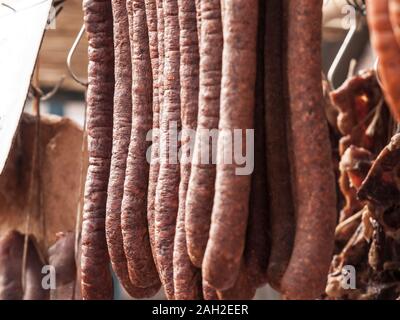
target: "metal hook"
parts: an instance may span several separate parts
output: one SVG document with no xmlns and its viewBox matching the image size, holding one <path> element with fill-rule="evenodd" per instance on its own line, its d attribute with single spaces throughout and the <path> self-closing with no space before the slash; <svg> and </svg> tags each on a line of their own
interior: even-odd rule
<svg viewBox="0 0 400 320">
<path fill-rule="evenodd" d="M 44 93 L 41 89 L 31 83 L 30 88 L 29 97 L 31 98 L 35 96 L 40 97 L 40 101 L 46 101 L 53 97 L 55 95 L 62 85 L 66 77 L 64 74 L 59 80 L 55 86 L 54 85 L 53 89 L 46 93 Z"/>
<path fill-rule="evenodd" d="M 53 97 L 55 95 L 62 85 L 66 77 L 67 76 L 63 75 L 58 82 L 53 88 L 52 90 L 45 94 L 41 96 L 41 101 L 46 101 Z"/>
<path fill-rule="evenodd" d="M 338 88 L 346 79 L 349 72 L 349 67 L 353 59 L 358 59 L 364 50 L 365 46 L 369 39 L 369 33 L 367 25 L 365 19 L 360 17 L 351 27 L 346 36 L 330 68 L 328 72 L 328 78 L 333 88 Z"/>
<path fill-rule="evenodd" d="M 84 25 L 83 24 L 68 54 L 67 59 L 67 67 L 70 74 L 73 79 L 78 83 L 86 87 L 88 86 L 88 82 L 80 79 L 74 72 L 71 66 L 71 64 L 72 58 L 81 39 L 84 33 L 85 29 Z"/>
</svg>

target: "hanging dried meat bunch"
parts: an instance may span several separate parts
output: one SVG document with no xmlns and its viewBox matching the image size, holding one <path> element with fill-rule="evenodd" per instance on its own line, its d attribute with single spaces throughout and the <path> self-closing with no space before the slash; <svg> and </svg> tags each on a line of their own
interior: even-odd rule
<svg viewBox="0 0 400 320">
<path fill-rule="evenodd" d="M 400 276 L 399 272 L 400 260 L 400 236 L 399 186 L 398 182 L 400 157 L 400 135 L 396 134 L 388 145 L 384 148 L 375 160 L 366 178 L 358 189 L 358 197 L 366 204 L 360 213 L 360 221 L 356 230 L 350 239 L 333 260 L 326 290 L 328 297 L 339 299 L 397 299 L 400 294 Z M 343 275 L 342 268 L 349 265 L 353 266 L 356 273 L 356 288 L 350 289 L 343 286 Z"/>
<path fill-rule="evenodd" d="M 399 148 L 400 136 L 396 134 L 389 144 L 385 146 L 393 134 L 392 123 L 383 94 L 373 71 L 366 71 L 349 79 L 338 89 L 331 93 L 331 101 L 339 111 L 338 120 L 338 128 L 343 136 L 340 141 L 340 176 L 339 183 L 344 202 L 339 221 L 335 233 L 336 247 L 330 270 L 326 292 L 328 299 L 397 299 L 400 293 L 398 268 L 399 264 L 398 244 L 399 220 L 399 187 L 397 183 L 399 171 L 400 152 Z M 353 272 L 355 287 L 349 287 L 347 273 L 343 271 L 350 267 Z"/>
<path fill-rule="evenodd" d="M 373 71 L 365 71 L 360 74 L 350 78 L 338 89 L 330 93 L 332 103 L 339 111 L 337 119 L 337 126 L 341 135 L 339 142 L 339 155 L 341 158 L 339 166 L 340 175 L 339 182 L 340 190 L 344 199 L 343 207 L 340 212 L 339 223 L 343 223 L 363 208 L 363 203 L 359 201 L 356 194 L 357 189 L 366 176 L 374 156 L 387 144 L 390 135 L 389 128 L 389 117 L 386 104 L 384 99 L 375 74 Z"/>
<path fill-rule="evenodd" d="M 391 237 L 396 240 L 400 240 L 400 233 L 398 232 L 400 228 L 400 213 L 399 209 L 400 189 L 399 179 L 400 169 L 400 133 L 392 137 L 390 142 L 381 152 L 375 160 L 366 178 L 358 190 L 358 197 L 362 200 L 368 201 L 369 208 L 387 236 Z"/>
<path fill-rule="evenodd" d="M 336 219 L 336 200 L 332 156 L 321 81 L 321 38 L 322 0 L 282 1 L 278 0 L 84 0 L 85 23 L 89 41 L 89 82 L 87 98 L 87 127 L 89 146 L 89 168 L 86 181 L 82 236 L 82 294 L 84 299 L 112 299 L 113 291 L 109 262 L 121 284 L 133 298 L 152 297 L 162 285 L 168 299 L 252 299 L 258 287 L 269 283 L 288 299 L 310 299 L 319 297 L 323 292 L 333 250 Z M 225 152 L 233 146 L 229 138 L 237 130 L 241 139 L 233 161 L 227 161 Z M 246 172 L 238 154 L 249 156 L 250 171 Z M 174 129 L 183 132 L 175 142 Z"/>
</svg>

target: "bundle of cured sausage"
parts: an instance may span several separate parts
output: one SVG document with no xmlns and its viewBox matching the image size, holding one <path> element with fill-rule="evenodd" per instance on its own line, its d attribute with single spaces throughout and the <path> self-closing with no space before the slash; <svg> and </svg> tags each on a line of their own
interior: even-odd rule
<svg viewBox="0 0 400 320">
<path fill-rule="evenodd" d="M 319 297 L 324 291 L 333 250 L 336 219 L 336 193 L 328 126 L 325 115 L 321 79 L 321 38 L 322 0 L 111 0 L 84 0 L 85 24 L 89 42 L 89 83 L 87 95 L 87 124 L 89 159 L 82 230 L 81 282 L 83 299 L 109 299 L 114 296 L 109 263 L 123 286 L 133 298 L 151 297 L 163 286 L 167 299 L 252 299 L 257 288 L 268 283 L 289 299 L 310 299 Z"/>
</svg>

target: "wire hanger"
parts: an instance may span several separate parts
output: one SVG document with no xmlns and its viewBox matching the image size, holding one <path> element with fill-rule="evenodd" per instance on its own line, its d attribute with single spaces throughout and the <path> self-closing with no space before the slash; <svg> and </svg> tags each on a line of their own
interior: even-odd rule
<svg viewBox="0 0 400 320">
<path fill-rule="evenodd" d="M 365 0 L 346 0 L 346 2 L 354 8 L 358 14 L 355 16 L 356 22 L 352 24 L 330 68 L 327 77 L 333 88 L 337 88 L 346 80 L 351 62 L 354 59 L 358 60 L 369 40 L 369 32 L 365 17 L 366 10 L 365 9 Z"/>
<path fill-rule="evenodd" d="M 78 83 L 85 87 L 89 86 L 88 85 L 88 82 L 79 78 L 75 73 L 73 69 L 72 68 L 72 58 L 75 52 L 78 45 L 81 40 L 85 30 L 85 28 L 83 24 L 76 38 L 75 39 L 73 44 L 68 54 L 67 59 L 67 68 L 72 78 Z"/>
<path fill-rule="evenodd" d="M 364 16 L 366 16 L 366 4 L 365 0 L 346 0 L 347 3 L 355 8 L 357 12 L 358 12 Z M 375 73 L 377 81 L 380 87 L 383 88 L 379 73 L 379 57 L 377 57 L 374 63 L 373 69 Z"/>
<path fill-rule="evenodd" d="M 35 97 L 39 97 L 41 102 L 42 101 L 46 101 L 52 98 L 58 91 L 62 85 L 66 77 L 65 75 L 62 75 L 59 80 L 56 84 L 50 91 L 46 93 L 38 87 L 35 85 L 31 83 L 30 88 L 28 95 L 31 98 Z"/>
</svg>

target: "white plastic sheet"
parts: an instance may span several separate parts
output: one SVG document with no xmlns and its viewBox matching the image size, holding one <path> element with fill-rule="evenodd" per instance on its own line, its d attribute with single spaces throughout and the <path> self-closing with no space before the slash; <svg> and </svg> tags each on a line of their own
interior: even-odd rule
<svg viewBox="0 0 400 320">
<path fill-rule="evenodd" d="M 49 14 L 51 8 L 52 0 L 0 0 L 0 174 L 3 169 L 5 163 L 17 128 L 27 95 L 34 67 L 43 36 L 46 27 Z"/>
</svg>

